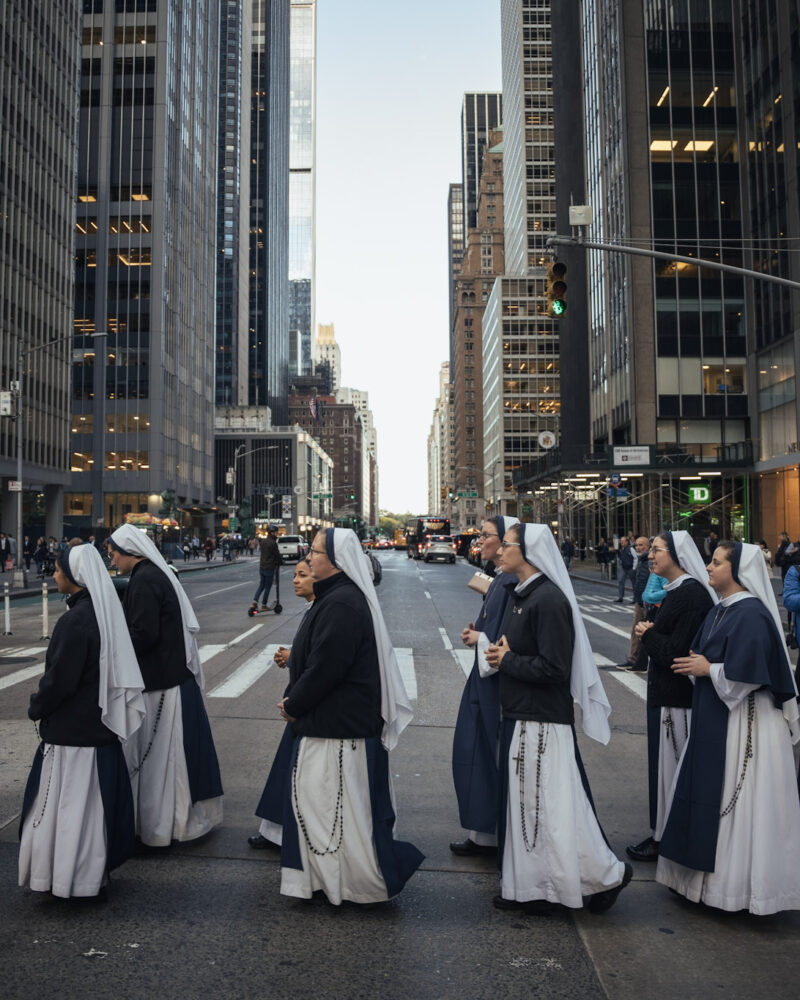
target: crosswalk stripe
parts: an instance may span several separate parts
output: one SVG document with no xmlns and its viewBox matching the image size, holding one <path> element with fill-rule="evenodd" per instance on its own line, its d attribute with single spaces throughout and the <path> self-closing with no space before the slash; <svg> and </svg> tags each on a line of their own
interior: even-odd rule
<svg viewBox="0 0 800 1000">
<path fill-rule="evenodd" d="M 38 646 L 34 647 L 14 647 L 4 650 L 3 657 L 16 658 L 32 657 L 46 651 L 47 646 Z"/>
<path fill-rule="evenodd" d="M 642 677 L 627 671 L 614 671 L 610 675 L 640 698 L 646 701 L 647 697 L 647 681 Z"/>
<path fill-rule="evenodd" d="M 243 663 L 224 681 L 208 693 L 207 698 L 236 698 L 241 696 L 269 670 L 273 663 L 273 657 L 278 648 L 278 644 L 269 644 Z"/>
<path fill-rule="evenodd" d="M 2 690 L 37 676 L 44 671 L 44 663 L 39 663 L 22 669 L 0 678 L 0 690 Z"/>
<path fill-rule="evenodd" d="M 587 614 L 582 611 L 582 616 L 584 620 L 592 623 L 608 631 L 630 640 L 630 629 L 626 630 L 612 625 L 600 619 Z"/>
<path fill-rule="evenodd" d="M 204 664 L 219 653 L 227 649 L 229 645 L 225 644 L 219 645 L 210 644 L 208 645 L 204 645 L 199 648 L 199 654 L 201 663 Z"/>
<path fill-rule="evenodd" d="M 602 667 L 615 666 L 616 662 L 609 659 L 601 654 L 595 653 L 594 655 L 595 661 L 598 667 Z"/>
<path fill-rule="evenodd" d="M 465 676 L 468 677 L 472 669 L 474 663 L 475 653 L 474 649 L 453 649 L 452 654 L 461 668 Z"/>
<path fill-rule="evenodd" d="M 416 675 L 414 665 L 413 649 L 409 648 L 395 648 L 394 651 L 396 655 L 402 679 L 408 696 L 410 700 L 416 700 L 418 695 Z"/>
</svg>

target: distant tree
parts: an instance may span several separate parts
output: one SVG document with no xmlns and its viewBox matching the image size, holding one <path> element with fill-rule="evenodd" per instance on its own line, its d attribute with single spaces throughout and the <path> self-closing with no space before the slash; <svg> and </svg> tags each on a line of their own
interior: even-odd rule
<svg viewBox="0 0 800 1000">
<path fill-rule="evenodd" d="M 407 522 L 415 516 L 410 512 L 402 513 L 394 513 L 382 508 L 379 513 L 379 529 L 381 534 L 387 537 L 393 537 L 396 530 L 404 528 Z"/>
</svg>

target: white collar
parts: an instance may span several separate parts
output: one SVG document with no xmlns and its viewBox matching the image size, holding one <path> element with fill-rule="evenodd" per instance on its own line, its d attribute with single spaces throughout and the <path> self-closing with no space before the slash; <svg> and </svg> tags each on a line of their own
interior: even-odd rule
<svg viewBox="0 0 800 1000">
<path fill-rule="evenodd" d="M 515 594 L 521 595 L 528 587 L 534 581 L 544 574 L 540 571 L 533 574 L 525 580 L 518 583 L 515 587 Z"/>
<path fill-rule="evenodd" d="M 666 584 L 664 588 L 667 591 L 671 591 L 676 589 L 682 585 L 686 581 L 691 578 L 688 573 L 684 573 L 675 580 L 671 582 Z"/>
<path fill-rule="evenodd" d="M 720 604 L 725 607 L 728 607 L 746 598 L 754 598 L 755 596 L 746 590 L 744 591 L 736 592 L 723 599 L 720 600 Z"/>
</svg>

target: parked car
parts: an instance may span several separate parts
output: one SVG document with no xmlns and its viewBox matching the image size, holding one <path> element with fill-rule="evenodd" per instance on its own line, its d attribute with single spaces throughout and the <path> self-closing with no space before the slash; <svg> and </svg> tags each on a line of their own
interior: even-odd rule
<svg viewBox="0 0 800 1000">
<path fill-rule="evenodd" d="M 429 540 L 424 547 L 423 558 L 426 563 L 436 560 L 441 559 L 452 564 L 456 562 L 456 544 L 450 536 L 433 535 Z"/>
<path fill-rule="evenodd" d="M 469 563 L 479 568 L 482 566 L 482 560 L 481 555 L 482 543 L 480 537 L 476 536 L 470 544 L 468 558 Z"/>
<path fill-rule="evenodd" d="M 285 534 L 277 538 L 278 549 L 284 562 L 295 561 L 301 561 L 307 554 L 307 546 L 305 540 L 302 536 Z"/>
</svg>

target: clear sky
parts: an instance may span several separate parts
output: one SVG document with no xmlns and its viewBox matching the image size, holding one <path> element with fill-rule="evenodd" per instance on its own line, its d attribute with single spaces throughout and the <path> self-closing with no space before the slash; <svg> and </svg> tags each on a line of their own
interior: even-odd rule
<svg viewBox="0 0 800 1000">
<path fill-rule="evenodd" d="M 381 508 L 422 513 L 427 505 L 427 438 L 437 393 L 440 364 L 448 358 L 447 196 L 449 183 L 461 181 L 460 111 L 464 92 L 501 91 L 500 0 L 318 0 L 317 71 L 317 323 L 333 323 L 342 354 L 342 384 L 368 391 L 378 433 Z"/>
</svg>

